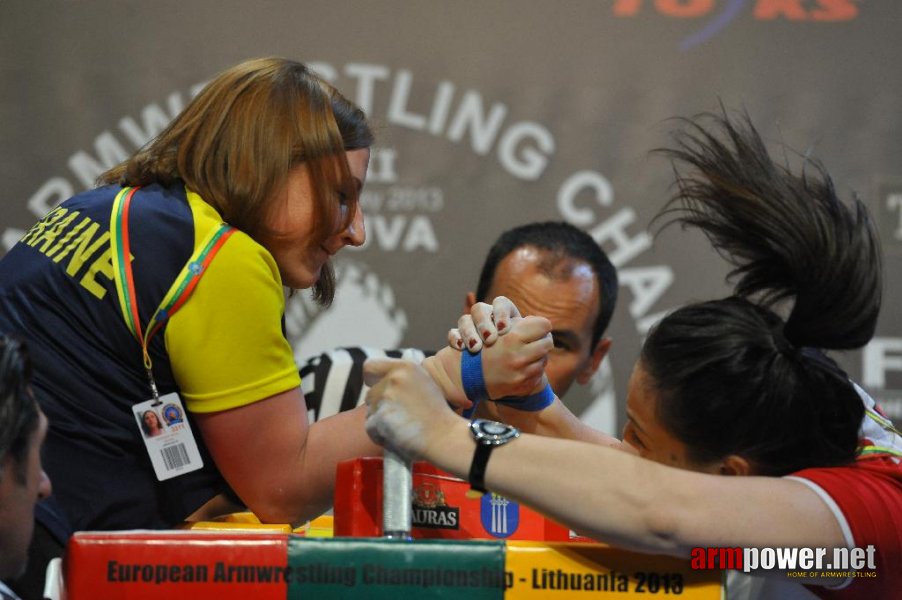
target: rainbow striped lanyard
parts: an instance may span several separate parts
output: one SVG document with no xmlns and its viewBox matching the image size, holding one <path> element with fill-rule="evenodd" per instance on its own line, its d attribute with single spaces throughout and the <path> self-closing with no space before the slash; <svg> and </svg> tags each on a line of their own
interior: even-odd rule
<svg viewBox="0 0 902 600">
<path fill-rule="evenodd" d="M 152 364 L 148 347 L 151 339 L 163 326 L 169 318 L 185 304 L 195 289 L 199 280 L 216 254 L 236 229 L 224 223 L 210 231 L 183 267 L 144 330 L 141 329 L 131 258 L 128 214 L 131 202 L 140 187 L 124 187 L 115 197 L 112 208 L 110 226 L 113 272 L 119 303 L 126 326 L 141 346 L 144 363 L 154 400 L 159 398 L 152 372 Z"/>
<path fill-rule="evenodd" d="M 859 458 L 874 455 L 890 455 L 898 457 L 902 457 L 902 451 L 894 447 L 890 447 L 873 445 L 867 445 L 859 448 L 857 453 Z M 883 429 L 896 435 L 902 437 L 902 432 L 899 431 L 888 418 L 884 417 L 876 411 L 866 407 L 866 415 L 880 425 Z"/>
</svg>

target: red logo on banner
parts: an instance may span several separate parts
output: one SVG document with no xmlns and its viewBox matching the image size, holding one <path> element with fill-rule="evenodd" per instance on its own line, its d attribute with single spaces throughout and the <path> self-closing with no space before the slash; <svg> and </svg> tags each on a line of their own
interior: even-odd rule
<svg viewBox="0 0 902 600">
<path fill-rule="evenodd" d="M 753 17 L 758 20 L 767 20 L 782 19 L 804 21 L 846 21 L 854 19 L 858 14 L 857 0 L 729 0 L 725 3 L 720 3 L 715 0 L 614 0 L 613 15 L 621 17 L 633 17 L 641 13 L 643 9 L 651 9 L 662 15 L 677 18 L 693 18 L 711 15 L 718 4 L 726 4 L 725 11 L 735 7 L 751 6 Z"/>
<path fill-rule="evenodd" d="M 713 0 L 614 0 L 612 11 L 616 17 L 633 17 L 653 11 L 662 16 L 679 19 L 711 18 L 702 29 L 689 36 L 680 42 L 680 49 L 685 50 L 709 40 L 742 15 L 751 13 L 752 18 L 761 21 L 786 20 L 790 21 L 823 22 L 851 21 L 858 16 L 857 0 L 727 0 L 720 2 Z"/>
</svg>

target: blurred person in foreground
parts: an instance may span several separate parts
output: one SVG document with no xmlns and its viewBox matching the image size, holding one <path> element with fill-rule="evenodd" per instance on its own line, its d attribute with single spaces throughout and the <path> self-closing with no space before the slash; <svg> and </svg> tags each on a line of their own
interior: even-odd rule
<svg viewBox="0 0 902 600">
<path fill-rule="evenodd" d="M 0 333 L 0 598 L 18 598 L 4 583 L 22 574 L 26 567 L 34 520 L 34 508 L 39 499 L 49 496 L 51 492 L 50 480 L 41 465 L 40 450 L 47 431 L 47 421 L 28 386 L 32 369 L 23 344 Z"/>
</svg>

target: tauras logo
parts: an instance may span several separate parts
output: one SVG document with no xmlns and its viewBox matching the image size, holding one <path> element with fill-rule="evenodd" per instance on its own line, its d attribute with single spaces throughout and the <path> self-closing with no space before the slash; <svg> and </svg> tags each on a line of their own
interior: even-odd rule
<svg viewBox="0 0 902 600">
<path fill-rule="evenodd" d="M 412 525 L 415 527 L 435 529 L 459 529 L 459 508 L 446 506 L 444 494 L 438 486 L 430 482 L 426 482 L 414 488 L 414 497 L 412 505 Z"/>
<path fill-rule="evenodd" d="M 428 508 L 418 507 L 414 505 L 412 509 L 412 525 L 415 527 L 435 529 L 448 529 L 459 530 L 459 509 L 455 507 L 438 507 Z"/>
</svg>

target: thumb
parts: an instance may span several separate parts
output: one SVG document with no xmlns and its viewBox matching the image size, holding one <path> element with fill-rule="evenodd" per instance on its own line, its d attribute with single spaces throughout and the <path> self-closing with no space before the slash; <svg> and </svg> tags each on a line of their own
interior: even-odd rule
<svg viewBox="0 0 902 600">
<path fill-rule="evenodd" d="M 551 323 L 547 318 L 539 316 L 528 316 L 523 318 L 514 325 L 514 329 L 518 331 L 525 342 L 532 342 L 543 338 L 552 331 Z"/>
<path fill-rule="evenodd" d="M 367 386 L 374 387 L 386 375 L 393 369 L 404 362 L 402 359 L 382 358 L 369 358 L 364 363 L 363 367 L 364 381 Z"/>
</svg>

